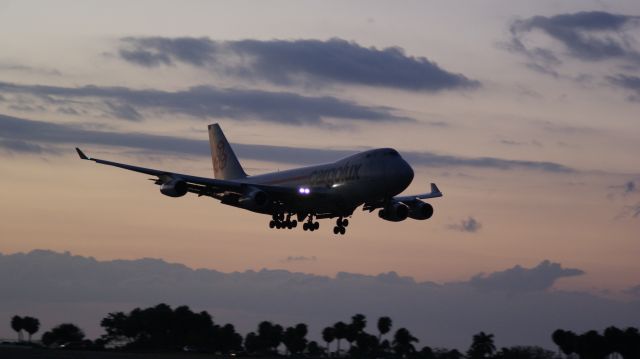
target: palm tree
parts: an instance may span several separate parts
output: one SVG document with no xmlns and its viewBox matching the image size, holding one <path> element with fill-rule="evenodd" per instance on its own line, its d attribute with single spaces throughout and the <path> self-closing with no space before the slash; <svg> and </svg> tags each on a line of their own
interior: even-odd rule
<svg viewBox="0 0 640 359">
<path fill-rule="evenodd" d="M 467 353 L 467 358 L 472 359 L 482 359 L 490 357 L 494 353 L 496 349 L 493 340 L 494 334 L 488 334 L 481 332 L 473 336 L 473 341 Z"/>
<path fill-rule="evenodd" d="M 334 329 L 334 333 L 335 337 L 337 340 L 337 352 L 339 356 L 340 354 L 340 344 L 341 340 L 346 338 L 348 330 L 348 325 L 341 321 L 338 322 L 333 325 Z"/>
<path fill-rule="evenodd" d="M 381 340 L 382 335 L 384 335 L 388 333 L 391 329 L 392 325 L 392 321 L 390 317 L 384 316 L 379 318 L 377 323 L 377 327 L 379 331 L 379 335 L 378 339 Z"/>
<path fill-rule="evenodd" d="M 394 336 L 393 345 L 394 350 L 399 357 L 404 358 L 412 354 L 416 351 L 413 345 L 414 342 L 420 341 L 415 337 L 405 328 L 401 328 L 396 331 Z"/>
<path fill-rule="evenodd" d="M 335 328 L 330 326 L 331 327 L 327 327 L 322 331 L 322 335 L 323 339 L 327 344 L 327 353 L 329 356 L 330 352 L 330 343 L 336 338 L 335 333 Z"/>
<path fill-rule="evenodd" d="M 365 328 L 367 323 L 366 318 L 364 315 L 360 314 L 355 314 L 357 315 L 352 316 L 352 320 L 351 324 L 356 332 L 356 333 L 360 333 L 365 330 L 363 329 Z"/>
<path fill-rule="evenodd" d="M 12 317 L 11 321 L 11 325 L 12 329 L 18 333 L 18 340 L 21 341 L 23 340 L 22 335 L 22 331 L 24 328 L 23 318 L 19 316 L 16 315 Z"/>
<path fill-rule="evenodd" d="M 31 342 L 31 338 L 33 334 L 34 334 L 39 330 L 40 324 L 39 319 L 27 316 L 22 318 L 23 329 L 29 334 L 29 336 L 28 341 Z"/>
</svg>

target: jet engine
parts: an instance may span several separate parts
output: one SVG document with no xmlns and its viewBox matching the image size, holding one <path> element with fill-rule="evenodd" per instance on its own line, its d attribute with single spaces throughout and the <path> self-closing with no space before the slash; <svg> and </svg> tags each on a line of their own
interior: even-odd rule
<svg viewBox="0 0 640 359">
<path fill-rule="evenodd" d="M 251 210 L 255 210 L 267 208 L 270 202 L 268 195 L 264 191 L 254 188 L 248 192 L 238 199 L 238 204 L 242 207 Z"/>
<path fill-rule="evenodd" d="M 405 204 L 401 202 L 392 202 L 378 212 L 379 217 L 385 220 L 395 222 L 403 221 L 408 217 L 409 213 L 409 207 Z"/>
<path fill-rule="evenodd" d="M 187 183 L 185 181 L 179 180 L 174 179 L 161 185 L 160 190 L 161 193 L 167 196 L 174 197 L 179 197 L 183 196 L 187 193 L 188 189 Z"/>
<path fill-rule="evenodd" d="M 432 206 L 428 203 L 420 201 L 411 204 L 409 210 L 408 216 L 413 219 L 420 220 L 425 220 L 431 218 L 433 214 L 434 210 Z"/>
</svg>

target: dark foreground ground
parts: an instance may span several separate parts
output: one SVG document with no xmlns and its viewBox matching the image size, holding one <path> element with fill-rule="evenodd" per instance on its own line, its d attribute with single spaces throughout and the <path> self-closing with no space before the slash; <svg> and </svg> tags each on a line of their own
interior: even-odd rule
<svg viewBox="0 0 640 359">
<path fill-rule="evenodd" d="M 51 349 L 26 348 L 14 347 L 0 347 L 0 359 L 178 359 L 223 358 L 227 359 L 230 357 L 222 357 L 211 354 L 187 353 L 128 353 L 112 352 L 90 351 L 61 350 Z M 268 358 L 260 358 L 263 359 L 270 359 Z"/>
</svg>

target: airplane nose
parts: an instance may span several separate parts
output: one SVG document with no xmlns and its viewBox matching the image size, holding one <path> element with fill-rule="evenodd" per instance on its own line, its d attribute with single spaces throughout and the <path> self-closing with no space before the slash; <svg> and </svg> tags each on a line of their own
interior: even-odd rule
<svg viewBox="0 0 640 359">
<path fill-rule="evenodd" d="M 407 188 L 412 181 L 414 177 L 414 172 L 412 168 L 407 162 L 403 160 L 402 173 L 403 180 L 406 181 Z"/>
</svg>

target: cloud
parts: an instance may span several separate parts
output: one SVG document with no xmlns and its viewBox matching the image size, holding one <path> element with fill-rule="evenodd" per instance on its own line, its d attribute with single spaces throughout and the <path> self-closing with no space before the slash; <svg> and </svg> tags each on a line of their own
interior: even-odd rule
<svg viewBox="0 0 640 359">
<path fill-rule="evenodd" d="M 39 145 L 25 141 L 5 138 L 0 138 L 0 149 L 1 149 L 10 153 L 40 154 L 45 152 L 45 148 Z"/>
<path fill-rule="evenodd" d="M 318 257 L 314 256 L 309 256 L 311 257 L 303 256 L 289 256 L 281 260 L 281 262 L 289 263 L 300 262 L 316 261 Z"/>
<path fill-rule="evenodd" d="M 494 290 L 516 292 L 538 291 L 550 289 L 558 279 L 567 277 L 583 275 L 585 273 L 581 270 L 572 268 L 562 268 L 561 264 L 552 262 L 545 260 L 535 267 L 530 269 L 524 268 L 518 265 L 506 270 L 489 274 L 490 275 L 479 274 L 473 277 L 469 282 L 473 287 L 484 290 Z"/>
<path fill-rule="evenodd" d="M 625 293 L 629 294 L 635 297 L 640 299 L 640 284 L 629 288 L 626 291 L 625 289 Z"/>
<path fill-rule="evenodd" d="M 424 57 L 407 56 L 402 48 L 396 47 L 380 49 L 373 47 L 363 47 L 356 43 L 334 38 L 326 41 L 316 40 L 262 40 L 216 41 L 206 38 L 127 37 L 122 39 L 119 54 L 122 59 L 139 66 L 152 67 L 181 63 L 243 78 L 264 80 L 277 85 L 290 85 L 302 82 L 306 84 L 314 84 L 330 82 L 352 85 L 395 88 L 404 90 L 433 92 L 445 90 L 472 89 L 480 86 L 480 82 L 468 78 L 463 75 L 446 71 L 433 62 Z"/>
<path fill-rule="evenodd" d="M 640 202 L 633 205 L 627 207 L 627 213 L 633 217 L 634 218 L 640 218 Z"/>
<path fill-rule="evenodd" d="M 482 226 L 480 222 L 479 222 L 474 218 L 470 216 L 468 219 L 464 219 L 459 222 L 461 223 L 449 225 L 449 229 L 455 230 L 458 231 L 470 233 L 474 233 L 480 230 Z"/>
<path fill-rule="evenodd" d="M 619 185 L 610 186 L 609 188 L 613 189 L 617 192 L 624 196 L 627 196 L 634 193 L 637 193 L 639 190 L 635 181 L 636 180 L 629 180 L 623 184 Z M 609 194 L 609 197 L 613 197 L 614 194 Z"/>
<path fill-rule="evenodd" d="M 629 66 L 636 67 L 640 66 L 640 53 L 635 44 L 631 30 L 640 28 L 640 16 L 615 14 L 599 11 L 562 14 L 549 17 L 539 16 L 514 21 L 510 26 L 511 40 L 503 46 L 507 50 L 525 56 L 528 61 L 526 65 L 533 70 L 556 77 L 562 76 L 557 68 L 568 59 L 575 59 L 587 62 L 596 62 L 608 60 L 617 60 Z M 535 33 L 545 34 L 562 47 L 562 51 L 552 47 L 536 46 L 532 38 Z"/>
<path fill-rule="evenodd" d="M 608 80 L 614 85 L 623 89 L 631 91 L 633 94 L 628 97 L 629 100 L 635 102 L 640 102 L 640 77 L 621 74 L 616 75 L 608 77 Z"/>
<path fill-rule="evenodd" d="M 394 109 L 380 106 L 366 106 L 329 96 L 319 97 L 309 97 L 293 93 L 229 88 L 219 88 L 211 86 L 197 86 L 175 92 L 147 89 L 134 89 L 123 87 L 107 87 L 93 86 L 67 87 L 36 85 L 28 85 L 0 82 L 0 93 L 8 94 L 29 95 L 46 105 L 71 105 L 99 109 L 108 116 L 137 122 L 143 118 L 141 111 L 151 111 L 156 115 L 185 115 L 200 119 L 228 118 L 240 121 L 254 120 L 292 125 L 325 125 L 329 119 L 338 119 L 342 121 L 381 122 L 412 122 L 412 119 L 394 114 Z"/>
<path fill-rule="evenodd" d="M 55 76 L 62 76 L 62 73 L 58 69 L 45 68 L 29 66 L 22 64 L 8 63 L 0 63 L 0 71 L 5 71 L 18 72 L 29 73 L 38 75 Z"/>
<path fill-rule="evenodd" d="M 546 261 L 533 268 L 516 267 L 484 276 L 476 276 L 468 281 L 449 283 L 418 282 L 409 277 L 402 277 L 393 272 L 376 275 L 366 275 L 341 272 L 334 277 L 289 272 L 285 270 L 266 270 L 225 273 L 209 269 L 196 269 L 155 259 L 101 261 L 88 257 L 39 250 L 24 254 L 0 255 L 0 272 L 12 274 L 0 277 L 3 294 L 0 298 L 0 319 L 7 321 L 16 313 L 29 313 L 40 318 L 43 331 L 63 321 L 70 321 L 80 325 L 92 338 L 102 333 L 98 323 L 109 312 L 119 310 L 129 311 L 138 306 L 148 306 L 163 302 L 173 305 L 188 305 L 197 310 L 208 310 L 218 322 L 232 322 L 242 334 L 252 330 L 260 320 L 270 320 L 285 325 L 303 322 L 310 326 L 310 338 L 319 339 L 322 328 L 339 320 L 346 320 L 356 313 L 364 313 L 372 324 L 381 315 L 390 315 L 396 327 L 408 327 L 425 345 L 466 348 L 470 337 L 481 329 L 495 334 L 502 345 L 526 343 L 551 347 L 550 333 L 561 326 L 581 331 L 615 325 L 624 328 L 640 321 L 639 301 L 627 302 L 604 298 L 585 293 L 548 290 L 555 279 L 581 273 L 578 269 L 568 269 Z M 1 326 L 0 336 L 12 336 L 8 326 Z M 375 326 L 366 329 L 376 333 Z"/>
<path fill-rule="evenodd" d="M 33 143 L 48 143 L 72 147 L 81 144 L 103 145 L 121 148 L 137 149 L 147 153 L 159 153 L 195 156 L 210 156 L 208 140 L 197 140 L 179 137 L 153 135 L 129 132 L 123 133 L 86 129 L 78 125 L 53 123 L 24 119 L 0 114 L 0 138 L 21 140 Z M 532 170 L 553 173 L 571 173 L 575 170 L 560 164 L 492 158 L 488 157 L 472 158 L 434 154 L 429 152 L 406 151 L 401 154 L 413 165 L 436 167 L 468 167 L 504 170 Z M 249 159 L 301 165 L 332 162 L 339 158 L 354 154 L 357 150 L 340 150 L 321 148 L 308 148 L 246 144 L 235 144 L 233 149 L 241 159 Z"/>
</svg>

